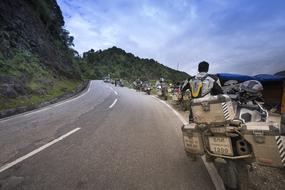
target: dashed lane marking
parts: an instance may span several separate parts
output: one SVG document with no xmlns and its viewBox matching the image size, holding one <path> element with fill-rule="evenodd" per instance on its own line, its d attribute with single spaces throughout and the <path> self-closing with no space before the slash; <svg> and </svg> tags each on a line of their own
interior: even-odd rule
<svg viewBox="0 0 285 190">
<path fill-rule="evenodd" d="M 118 95 L 118 92 L 113 89 L 113 88 L 109 86 L 110 89 L 117 95 Z"/>
<path fill-rule="evenodd" d="M 111 108 L 117 103 L 118 99 L 115 99 L 113 103 L 109 106 L 109 110 Z"/>
<path fill-rule="evenodd" d="M 19 163 L 36 154 L 40 152 L 54 144 L 62 140 L 72 134 L 76 132 L 82 128 L 76 128 L 71 131 L 50 142 L 40 147 L 25 155 L 19 158 L 12 162 L 6 164 L 0 167 L 0 173 L 10 168 Z"/>
</svg>

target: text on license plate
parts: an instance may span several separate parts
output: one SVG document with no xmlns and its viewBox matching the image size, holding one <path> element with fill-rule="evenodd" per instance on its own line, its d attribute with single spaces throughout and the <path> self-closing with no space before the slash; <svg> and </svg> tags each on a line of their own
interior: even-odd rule
<svg viewBox="0 0 285 190">
<path fill-rule="evenodd" d="M 221 155 L 227 155 L 232 156 L 233 154 L 232 146 L 231 141 L 231 139 L 227 137 L 209 137 L 209 141 L 210 149 L 213 153 Z"/>
<path fill-rule="evenodd" d="M 184 144 L 186 149 L 193 151 L 200 151 L 201 149 L 199 141 L 199 138 L 194 136 L 192 137 L 184 136 Z"/>
</svg>

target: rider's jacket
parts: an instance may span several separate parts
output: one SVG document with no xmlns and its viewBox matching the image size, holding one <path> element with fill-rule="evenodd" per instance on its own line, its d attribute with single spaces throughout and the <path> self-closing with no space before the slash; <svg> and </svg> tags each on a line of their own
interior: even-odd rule
<svg viewBox="0 0 285 190">
<path fill-rule="evenodd" d="M 188 79 L 188 81 L 186 81 L 182 87 L 182 91 L 187 91 L 185 90 L 190 89 L 192 99 L 193 98 L 198 98 L 203 97 L 209 95 L 216 95 L 221 94 L 223 93 L 219 80 L 217 76 L 208 74 L 209 73 L 202 72 L 200 73 L 199 73 L 195 76 Z"/>
</svg>

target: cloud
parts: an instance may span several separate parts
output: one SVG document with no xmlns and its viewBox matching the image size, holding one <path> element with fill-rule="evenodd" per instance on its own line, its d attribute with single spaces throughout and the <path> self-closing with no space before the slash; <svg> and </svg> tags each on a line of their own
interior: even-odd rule
<svg viewBox="0 0 285 190">
<path fill-rule="evenodd" d="M 66 21 L 66 27 L 75 38 L 75 48 L 81 53 L 90 49 L 105 49 L 113 46 L 117 46 L 142 57 L 153 58 L 170 67 L 176 68 L 179 63 L 179 69 L 192 74 L 196 73 L 198 62 L 204 60 L 211 62 L 210 69 L 212 73 L 222 72 L 241 73 L 245 74 L 272 73 L 285 69 L 285 40 L 284 36 L 285 32 L 284 12 L 285 2 L 281 0 L 276 0 L 271 2 L 264 0 L 255 0 L 251 1 L 241 0 L 234 1 L 220 0 L 161 0 L 157 1 L 145 0 L 140 1 L 122 0 L 87 0 L 83 1 L 69 0 L 58 0 Z"/>
</svg>

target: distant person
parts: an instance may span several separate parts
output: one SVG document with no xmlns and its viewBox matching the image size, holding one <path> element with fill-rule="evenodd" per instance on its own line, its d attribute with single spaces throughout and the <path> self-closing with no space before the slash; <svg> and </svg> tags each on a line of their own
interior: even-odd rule
<svg viewBox="0 0 285 190">
<path fill-rule="evenodd" d="M 203 61 L 199 63 L 198 68 L 198 74 L 195 76 L 191 77 L 186 81 L 182 87 L 182 92 L 184 92 L 188 89 L 190 90 L 191 94 L 191 98 L 199 98 L 204 97 L 210 95 L 216 95 L 223 94 L 223 92 L 219 79 L 216 75 L 208 74 L 209 67 L 209 63 L 205 61 Z M 189 123 L 193 121 L 191 109 L 190 108 L 189 121 Z"/>
</svg>

